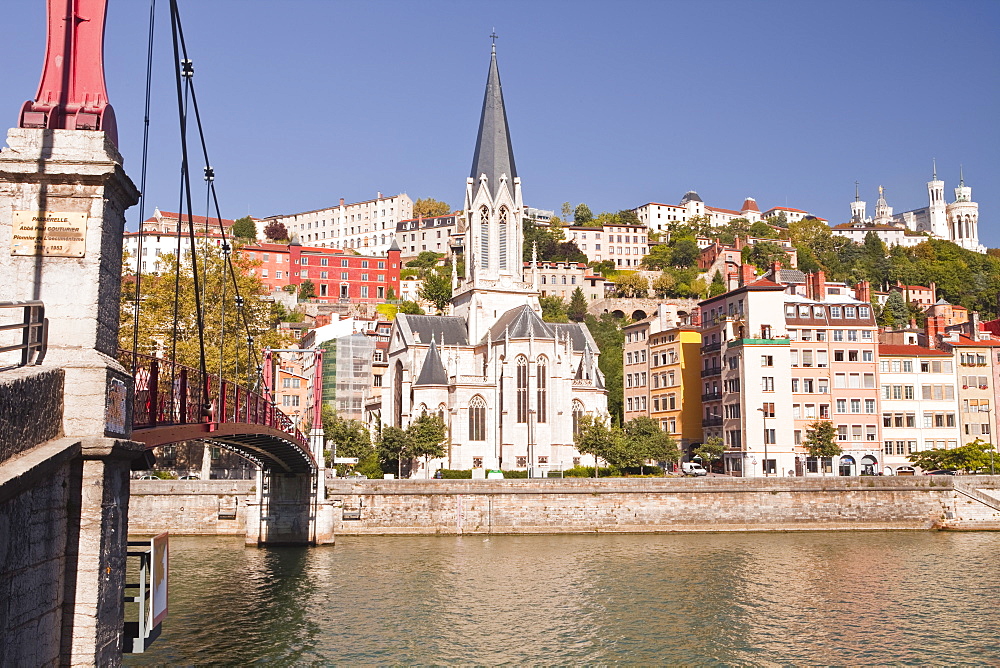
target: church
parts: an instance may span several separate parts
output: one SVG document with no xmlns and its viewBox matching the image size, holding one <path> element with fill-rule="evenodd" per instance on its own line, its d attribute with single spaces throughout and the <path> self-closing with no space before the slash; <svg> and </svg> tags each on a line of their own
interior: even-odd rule
<svg viewBox="0 0 1000 668">
<path fill-rule="evenodd" d="M 464 237 L 465 275 L 452 274 L 453 296 L 448 315 L 437 316 L 397 314 L 390 334 L 387 375 L 391 383 L 382 394 L 383 423 L 403 428 L 424 412 L 440 413 L 448 428 L 447 455 L 415 470 L 413 476 L 425 477 L 438 468 L 524 470 L 534 477 L 579 465 L 594 465 L 593 456 L 581 456 L 573 444 L 577 424 L 582 415 L 607 416 L 607 393 L 598 365 L 599 351 L 585 324 L 546 323 L 541 319 L 537 266 L 526 281 L 523 261 L 522 200 L 521 181 L 516 171 L 494 46 L 492 52 L 472 168 L 466 183 L 464 207 L 468 230 Z"/>
</svg>

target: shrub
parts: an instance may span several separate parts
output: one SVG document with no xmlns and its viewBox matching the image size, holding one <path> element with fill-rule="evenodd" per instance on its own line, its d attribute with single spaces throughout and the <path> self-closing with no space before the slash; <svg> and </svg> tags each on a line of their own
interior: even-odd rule
<svg viewBox="0 0 1000 668">
<path fill-rule="evenodd" d="M 566 470 L 562 473 L 566 477 L 581 477 L 594 478 L 594 467 L 582 466 L 577 466 Z M 620 476 L 620 472 L 616 468 L 602 467 L 600 470 L 600 477 L 613 477 Z"/>
<path fill-rule="evenodd" d="M 472 479 L 472 470 L 465 470 L 440 469 L 443 479 Z"/>
</svg>

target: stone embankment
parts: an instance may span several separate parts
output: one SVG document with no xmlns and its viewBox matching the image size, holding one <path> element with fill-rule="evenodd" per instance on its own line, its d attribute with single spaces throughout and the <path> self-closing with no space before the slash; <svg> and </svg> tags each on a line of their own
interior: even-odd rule
<svg viewBox="0 0 1000 668">
<path fill-rule="evenodd" d="M 911 477 L 724 478 L 491 480 L 337 480 L 327 482 L 327 496 L 339 509 L 335 532 L 340 535 L 416 535 L 499 534 L 841 530 L 926 530 L 931 529 L 1000 530 L 1000 477 L 915 476 Z M 129 533 L 238 534 L 246 527 L 247 500 L 253 495 L 252 481 L 134 481 Z"/>
</svg>

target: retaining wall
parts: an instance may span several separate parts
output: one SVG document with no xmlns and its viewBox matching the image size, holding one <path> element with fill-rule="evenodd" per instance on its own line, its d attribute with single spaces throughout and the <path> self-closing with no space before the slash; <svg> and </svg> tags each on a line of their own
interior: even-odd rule
<svg viewBox="0 0 1000 668">
<path fill-rule="evenodd" d="M 748 479 L 726 478 L 487 480 L 327 480 L 327 496 L 335 507 L 335 535 L 555 533 L 717 531 L 867 530 L 956 528 L 967 529 L 1000 529 L 1000 512 L 954 490 L 954 479 L 947 476 L 841 477 Z M 252 495 L 252 481 L 135 481 L 130 512 L 130 533 L 232 534 L 246 527 L 245 510 Z M 223 521 L 216 518 L 220 504 L 234 504 L 240 513 L 235 520 Z M 1000 490 L 999 477 L 975 477 L 976 487 Z"/>
</svg>

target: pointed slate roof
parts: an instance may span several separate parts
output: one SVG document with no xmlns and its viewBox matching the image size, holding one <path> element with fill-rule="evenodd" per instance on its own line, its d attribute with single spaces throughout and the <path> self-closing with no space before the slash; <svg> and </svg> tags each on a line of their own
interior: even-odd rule
<svg viewBox="0 0 1000 668">
<path fill-rule="evenodd" d="M 529 305 L 523 305 L 504 313 L 488 331 L 494 342 L 505 340 L 508 336 L 512 339 L 533 337 L 537 339 L 547 338 L 552 339 L 555 335 L 554 330 L 539 317 Z"/>
<path fill-rule="evenodd" d="M 491 57 L 487 83 L 471 173 L 472 177 L 476 183 L 482 174 L 487 175 L 489 191 L 495 197 L 498 191 L 500 175 L 506 174 L 510 189 L 516 176 L 516 171 L 508 127 L 494 47 Z"/>
<path fill-rule="evenodd" d="M 444 385 L 448 385 L 448 377 L 442 361 L 438 352 L 436 341 L 432 338 L 430 346 L 426 355 L 418 378 L 413 386 Z"/>
</svg>

